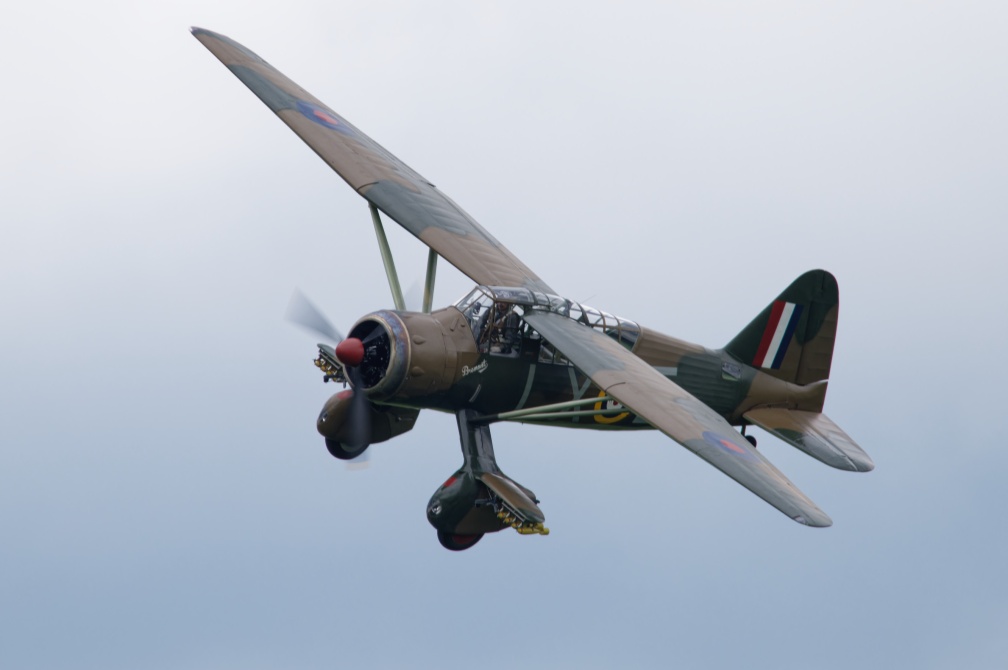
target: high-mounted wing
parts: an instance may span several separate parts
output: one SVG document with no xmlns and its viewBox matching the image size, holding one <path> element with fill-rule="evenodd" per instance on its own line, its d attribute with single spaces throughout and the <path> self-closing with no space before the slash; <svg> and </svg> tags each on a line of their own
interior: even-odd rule
<svg viewBox="0 0 1008 670">
<path fill-rule="evenodd" d="M 628 409 L 732 478 L 794 520 L 809 526 L 825 527 L 832 524 L 830 518 L 799 490 L 720 416 L 700 401 L 603 333 L 558 314 L 542 311 L 528 311 L 523 318 L 598 386 Z"/>
<path fill-rule="evenodd" d="M 432 184 L 254 53 L 226 36 L 194 27 L 191 32 L 211 52 L 358 193 L 477 283 L 487 285 L 523 286 L 548 293 L 553 290 L 473 219 Z"/>
</svg>

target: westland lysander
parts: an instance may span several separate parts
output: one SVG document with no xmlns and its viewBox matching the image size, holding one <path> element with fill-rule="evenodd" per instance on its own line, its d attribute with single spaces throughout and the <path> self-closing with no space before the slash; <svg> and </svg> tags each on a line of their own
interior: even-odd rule
<svg viewBox="0 0 1008 670">
<path fill-rule="evenodd" d="M 357 458 L 370 446 L 410 431 L 421 409 L 435 409 L 456 414 L 464 464 L 431 496 L 426 513 L 443 546 L 455 550 L 470 548 L 486 533 L 512 528 L 522 534 L 548 534 L 536 494 L 504 474 L 496 463 L 489 426 L 506 420 L 605 430 L 657 428 L 797 522 L 811 526 L 829 526 L 832 520 L 761 455 L 746 427 L 754 424 L 832 467 L 861 473 L 873 469 L 872 461 L 852 439 L 822 413 L 838 320 L 838 290 L 834 276 L 820 269 L 807 272 L 794 281 L 723 348 L 709 350 L 562 297 L 436 187 L 245 47 L 219 34 L 194 27 L 192 34 L 368 202 L 396 308 L 376 311 L 359 319 L 344 338 L 305 302 L 296 311 L 300 321 L 327 335 L 337 345 L 320 344 L 316 363 L 325 378 L 351 386 L 328 400 L 316 422 L 330 453 L 341 460 Z M 430 248 L 422 311 L 406 311 L 379 214 L 390 217 Z M 447 308 L 431 310 L 437 257 L 442 257 L 478 284 L 469 294 Z"/>
</svg>

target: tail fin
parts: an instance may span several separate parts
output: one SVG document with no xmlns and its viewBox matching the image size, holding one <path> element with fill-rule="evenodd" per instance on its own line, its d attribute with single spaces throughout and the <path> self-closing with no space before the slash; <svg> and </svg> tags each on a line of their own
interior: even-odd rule
<svg viewBox="0 0 1008 670">
<path fill-rule="evenodd" d="M 839 297 L 837 283 L 833 275 L 823 270 L 812 270 L 802 275 L 791 284 L 725 347 L 725 351 L 746 363 L 782 380 L 801 385 L 828 379 L 829 375 L 837 326 Z"/>
</svg>

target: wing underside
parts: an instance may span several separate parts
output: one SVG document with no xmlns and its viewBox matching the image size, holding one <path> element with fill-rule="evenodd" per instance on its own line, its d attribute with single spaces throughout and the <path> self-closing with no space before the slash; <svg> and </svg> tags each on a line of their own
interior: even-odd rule
<svg viewBox="0 0 1008 670">
<path fill-rule="evenodd" d="M 560 351 L 598 386 L 630 410 L 797 522 L 811 526 L 824 527 L 832 524 L 830 518 L 800 491 L 724 419 L 700 401 L 603 333 L 560 315 L 542 311 L 531 311 L 524 316 L 525 320 Z"/>
<path fill-rule="evenodd" d="M 552 294 L 552 289 L 469 215 L 428 181 L 324 104 L 251 51 L 227 37 L 201 28 L 192 28 L 192 34 L 358 193 L 477 283 L 487 285 L 521 286 Z"/>
</svg>

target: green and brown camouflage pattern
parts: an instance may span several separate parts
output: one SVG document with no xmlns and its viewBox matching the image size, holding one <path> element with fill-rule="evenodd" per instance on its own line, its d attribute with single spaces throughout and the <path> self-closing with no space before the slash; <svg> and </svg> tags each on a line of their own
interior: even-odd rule
<svg viewBox="0 0 1008 670">
<path fill-rule="evenodd" d="M 828 379 L 836 333 L 839 305 L 839 294 L 836 279 L 824 270 L 813 270 L 802 275 L 793 282 L 744 329 L 724 347 L 725 351 L 745 363 L 759 368 L 771 376 L 800 385 L 804 385 Z M 768 334 L 768 326 L 775 306 L 783 303 L 801 306 L 790 341 L 778 366 L 764 365 L 758 360 L 761 343 Z"/>
<path fill-rule="evenodd" d="M 844 431 L 825 415 L 819 412 L 797 410 L 778 407 L 760 407 L 743 413 L 745 419 L 822 462 L 838 469 L 860 472 L 866 472 L 874 469 L 873 461 Z"/>
<path fill-rule="evenodd" d="M 722 349 L 707 349 L 640 326 L 629 339 L 577 320 L 553 306 L 563 303 L 538 276 L 431 183 L 251 51 L 222 35 L 194 27 L 193 34 L 358 193 L 491 293 L 490 287 L 512 287 L 500 295 L 534 291 L 545 301 L 523 303 L 521 335 L 505 349 L 494 350 L 472 332 L 476 327 L 459 308 L 450 307 L 428 314 L 383 309 L 358 320 L 349 336 L 363 338 L 376 331 L 384 344 L 380 358 L 363 362 L 376 377 L 364 383 L 377 435 L 383 440 L 410 429 L 419 409 L 436 409 L 457 415 L 464 465 L 436 491 L 428 506 L 428 517 L 445 547 L 464 550 L 485 534 L 510 526 L 522 533 L 545 534 L 544 516 L 533 493 L 502 473 L 495 461 L 488 425 L 506 418 L 554 425 L 609 430 L 657 428 L 793 519 L 809 526 L 829 526 L 832 520 L 789 481 L 734 426 L 758 425 L 832 467 L 858 471 L 871 470 L 873 463 L 851 438 L 822 414 L 838 320 L 839 296 L 835 277 L 821 269 L 801 275 Z M 337 393 L 323 411 L 336 419 L 319 423 L 319 432 L 336 441 L 341 433 L 338 418 L 344 406 Z M 321 354 L 317 364 L 331 376 L 339 364 Z"/>
<path fill-rule="evenodd" d="M 201 28 L 192 28 L 192 34 L 358 193 L 479 284 L 528 287 L 547 292 L 552 290 L 536 274 L 505 248 L 488 232 L 431 183 L 253 52 L 227 37 Z"/>
</svg>

